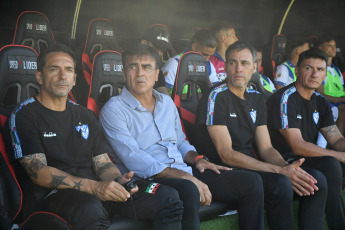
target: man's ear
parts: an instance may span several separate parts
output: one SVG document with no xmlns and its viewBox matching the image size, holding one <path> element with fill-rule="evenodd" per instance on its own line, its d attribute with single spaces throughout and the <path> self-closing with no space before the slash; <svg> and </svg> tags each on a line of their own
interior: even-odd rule
<svg viewBox="0 0 345 230">
<path fill-rule="evenodd" d="M 221 37 L 220 37 L 223 43 L 226 43 L 227 37 L 228 37 L 227 34 L 222 34 Z"/>
<path fill-rule="evenodd" d="M 40 85 L 44 84 L 43 83 L 43 79 L 42 72 L 36 71 L 35 74 L 37 81 L 39 84 Z"/>
<path fill-rule="evenodd" d="M 300 68 L 297 66 L 295 66 L 295 74 L 297 78 L 299 76 L 299 72 Z"/>
<path fill-rule="evenodd" d="M 124 66 L 122 69 L 122 73 L 124 81 L 126 82 L 126 79 L 124 71 Z"/>
<path fill-rule="evenodd" d="M 257 63 L 255 61 L 254 66 L 254 68 L 253 73 L 257 72 Z"/>
<path fill-rule="evenodd" d="M 157 69 L 156 72 L 157 72 L 156 75 L 155 81 L 158 81 L 160 70 L 161 69 Z"/>
<path fill-rule="evenodd" d="M 197 50 L 197 45 L 196 41 L 194 41 L 191 46 L 192 46 L 192 50 L 195 51 Z"/>
<path fill-rule="evenodd" d="M 74 86 L 76 85 L 76 80 L 77 74 L 75 74 L 74 79 L 73 87 Z"/>
</svg>

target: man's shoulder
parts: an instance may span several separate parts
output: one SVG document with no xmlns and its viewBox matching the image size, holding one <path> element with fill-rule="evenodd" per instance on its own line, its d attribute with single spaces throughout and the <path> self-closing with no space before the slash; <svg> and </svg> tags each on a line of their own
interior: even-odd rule
<svg viewBox="0 0 345 230">
<path fill-rule="evenodd" d="M 285 63 L 281 63 L 283 64 L 278 65 L 276 70 L 277 74 L 279 72 L 287 72 L 289 68 L 289 66 Z"/>
<path fill-rule="evenodd" d="M 291 84 L 282 88 L 278 90 L 267 99 L 267 104 L 272 104 L 270 103 L 275 102 L 279 101 L 281 103 L 285 103 L 289 100 L 287 99 L 291 99 L 293 95 L 297 92 L 297 90 L 294 84 L 294 83 Z"/>
<path fill-rule="evenodd" d="M 68 100 L 67 103 L 68 107 L 72 109 L 73 110 L 77 110 L 77 114 L 78 113 L 85 115 L 92 116 L 94 115 L 94 112 L 86 107 L 82 105 L 76 103 L 70 100 Z"/>
<path fill-rule="evenodd" d="M 166 63 L 165 64 L 162 69 L 166 69 L 168 66 L 177 65 L 183 53 L 179 54 L 178 54 L 168 59 Z"/>
<path fill-rule="evenodd" d="M 34 106 L 35 102 L 36 102 L 35 98 L 32 97 L 27 99 L 21 103 L 13 109 L 11 114 L 10 117 L 14 117 L 21 113 L 30 113 L 33 111 L 29 109 L 31 108 L 30 107 Z"/>
<path fill-rule="evenodd" d="M 101 114 L 103 110 L 104 111 L 111 109 L 114 110 L 115 108 L 115 110 L 120 108 L 125 104 L 121 96 L 119 95 L 115 96 L 114 96 L 109 99 L 104 105 L 101 111 Z"/>
<path fill-rule="evenodd" d="M 224 82 L 223 82 L 216 84 L 216 85 L 209 89 L 209 91 L 207 93 L 209 100 L 214 100 L 220 95 L 221 95 L 228 90 L 228 87 L 226 83 Z"/>
</svg>

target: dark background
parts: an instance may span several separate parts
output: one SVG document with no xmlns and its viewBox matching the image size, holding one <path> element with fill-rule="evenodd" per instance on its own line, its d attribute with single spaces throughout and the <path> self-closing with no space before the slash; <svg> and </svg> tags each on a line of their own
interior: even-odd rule
<svg viewBox="0 0 345 230">
<path fill-rule="evenodd" d="M 77 49 L 83 45 L 89 22 L 95 18 L 105 18 L 113 20 L 120 45 L 124 49 L 141 37 L 148 26 L 155 23 L 164 24 L 169 27 L 174 47 L 178 53 L 188 46 L 188 42 L 196 29 L 208 27 L 217 20 L 222 19 L 230 21 L 235 25 L 238 36 L 242 39 L 250 41 L 255 45 L 264 46 L 264 67 L 268 65 L 271 46 L 273 36 L 277 33 L 285 12 L 291 0 L 169 0 L 83 0 L 80 9 L 76 34 L 76 39 L 71 39 L 72 24 L 77 0 L 2 0 L 0 4 L 0 47 L 12 43 L 16 21 L 18 16 L 22 11 L 29 10 L 39 11 L 43 13 L 49 18 L 56 41 L 66 43 Z M 345 33 L 344 29 L 345 19 L 345 0 L 295 0 L 283 26 L 282 33 L 288 37 L 299 36 L 305 36 L 327 34 L 335 37 L 338 47 L 345 51 Z"/>
</svg>

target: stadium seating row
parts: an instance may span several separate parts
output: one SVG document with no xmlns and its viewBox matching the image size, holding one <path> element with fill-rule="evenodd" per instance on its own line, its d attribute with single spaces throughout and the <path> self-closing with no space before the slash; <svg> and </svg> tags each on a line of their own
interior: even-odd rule
<svg viewBox="0 0 345 230">
<path fill-rule="evenodd" d="M 40 91 L 35 76 L 37 65 L 36 61 L 38 53 L 56 43 L 50 28 L 48 19 L 42 14 L 38 12 L 27 12 L 20 15 L 17 24 L 17 29 L 14 40 L 17 44 L 7 45 L 0 49 L 0 63 L 1 111 L 1 129 L 14 107 L 27 98 L 32 97 Z M 110 21 L 103 19 L 95 19 L 90 23 L 88 36 L 83 55 L 83 64 L 84 78 L 87 84 L 87 107 L 92 110 L 98 115 L 101 108 L 110 97 L 116 95 L 123 86 L 121 53 L 116 41 L 107 37 L 111 35 Z M 7 156 L 4 141 L 0 132 L 0 198 L 0 223 L 1 229 L 42 229 L 72 229 L 70 225 L 62 218 L 52 213 L 42 212 L 35 212 L 26 220 L 21 220 L 20 215 L 23 196 L 12 165 Z M 210 86 L 207 73 L 205 59 L 197 52 L 187 52 L 180 61 L 178 75 L 173 93 L 174 100 L 179 109 L 183 121 L 188 127 L 194 123 L 196 105 L 198 101 L 198 88 L 203 90 Z M 140 221 L 133 221 L 120 218 L 115 218 L 112 222 L 110 229 L 131 229 L 135 226 L 139 229 L 146 229 L 150 226 L 150 222 Z M 203 219 L 225 213 L 228 209 L 226 204 L 218 202 L 206 207 L 200 207 L 200 218 Z M 185 84 L 190 85 L 187 98 L 181 99 L 182 89 Z M 70 99 L 74 99 L 74 95 L 70 95 Z M 20 28 L 28 31 L 24 33 Z M 96 34 L 102 37 L 92 36 Z"/>
<path fill-rule="evenodd" d="M 25 99 L 36 95 L 40 90 L 34 74 L 37 68 L 36 58 L 42 50 L 52 46 L 56 43 L 48 18 L 43 13 L 32 11 L 24 11 L 18 18 L 13 43 L 0 49 L 0 122 L 2 127 L 13 108 Z M 108 19 L 96 18 L 90 22 L 83 51 L 79 56 L 78 64 L 81 68 L 78 74 L 76 88 L 68 95 L 70 99 L 88 107 L 98 115 L 102 107 L 109 98 L 118 94 L 124 84 L 122 73 L 121 48 L 118 43 L 112 22 Z M 41 212 L 34 213 L 26 220 L 20 220 L 19 215 L 22 203 L 22 194 L 12 166 L 7 157 L 4 143 L 0 135 L 0 229 L 11 229 L 12 224 L 18 224 L 18 229 L 33 229 L 38 222 L 42 229 L 50 228 L 57 229 L 71 229 L 70 225 L 60 217 L 51 213 Z M 184 130 L 189 139 L 193 144 L 193 129 L 196 107 L 202 93 L 206 88 L 210 87 L 205 60 L 199 52 L 186 52 L 180 59 L 172 97 L 179 111 Z M 284 61 L 285 55 L 286 37 L 280 33 L 273 38 L 271 54 L 272 65 L 273 69 Z M 224 213 L 228 210 L 227 205 L 219 202 L 207 207 L 200 208 L 200 218 L 204 219 Z M 135 225 L 140 229 L 146 229 L 151 223 L 139 221 L 134 222 L 129 220 L 115 218 L 110 229 L 130 229 Z M 261 85 L 257 75 L 253 75 L 250 85 L 258 91 L 266 92 Z M 185 85 L 189 85 L 187 94 L 182 96 L 182 91 Z M 310 42 L 314 41 L 312 36 Z"/>
</svg>

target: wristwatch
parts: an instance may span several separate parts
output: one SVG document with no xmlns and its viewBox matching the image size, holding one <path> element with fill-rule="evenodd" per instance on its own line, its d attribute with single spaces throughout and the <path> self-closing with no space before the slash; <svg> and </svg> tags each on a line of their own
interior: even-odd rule
<svg viewBox="0 0 345 230">
<path fill-rule="evenodd" d="M 194 164 L 196 164 L 196 161 L 199 159 L 203 159 L 207 161 L 209 161 L 209 160 L 206 156 L 202 155 L 199 155 L 195 157 L 194 160 Z"/>
</svg>

